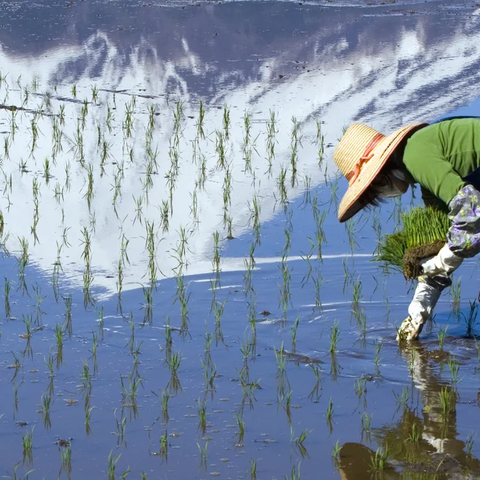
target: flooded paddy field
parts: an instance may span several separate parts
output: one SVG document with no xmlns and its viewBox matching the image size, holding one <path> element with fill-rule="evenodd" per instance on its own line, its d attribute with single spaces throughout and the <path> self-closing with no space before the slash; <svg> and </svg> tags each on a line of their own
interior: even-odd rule
<svg viewBox="0 0 480 480">
<path fill-rule="evenodd" d="M 434 120 L 451 114 L 480 115 L 478 7 L 470 2 L 364 2 L 324 2 L 296 4 L 286 2 L 178 3 L 75 2 L 46 5 L 23 2 L 0 2 L 7 19 L 0 28 L 0 241 L 1 247 L 0 350 L 0 475 L 6 478 L 291 479 L 426 479 L 477 478 L 480 474 L 479 351 L 476 301 L 480 287 L 477 259 L 465 261 L 418 343 L 399 349 L 395 329 L 405 317 L 413 289 L 398 272 L 387 272 L 372 260 L 380 235 L 394 230 L 402 211 L 418 204 L 418 193 L 365 213 L 344 225 L 337 222 L 336 209 L 346 186 L 333 164 L 332 151 L 346 126 L 357 120 L 387 132 L 409 122 Z"/>
</svg>

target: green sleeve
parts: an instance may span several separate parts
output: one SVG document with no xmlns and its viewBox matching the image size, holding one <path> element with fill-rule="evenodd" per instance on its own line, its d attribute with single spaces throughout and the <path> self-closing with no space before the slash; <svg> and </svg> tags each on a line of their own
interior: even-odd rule
<svg viewBox="0 0 480 480">
<path fill-rule="evenodd" d="M 451 200 L 465 184 L 462 178 L 455 170 L 451 162 L 445 156 L 442 147 L 442 140 L 439 139 L 436 130 L 430 127 L 426 127 L 416 133 L 408 139 L 405 149 L 403 159 L 405 166 L 415 180 L 422 187 L 430 192 L 448 206 Z"/>
</svg>

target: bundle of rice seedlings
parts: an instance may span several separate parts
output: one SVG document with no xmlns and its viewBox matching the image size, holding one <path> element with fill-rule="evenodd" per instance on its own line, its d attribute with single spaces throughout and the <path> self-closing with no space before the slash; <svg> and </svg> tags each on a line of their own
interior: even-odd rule
<svg viewBox="0 0 480 480">
<path fill-rule="evenodd" d="M 407 280 L 415 279 L 421 274 L 420 265 L 420 260 L 436 255 L 444 245 L 446 241 L 446 235 L 450 226 L 450 221 L 446 213 L 431 207 L 418 207 L 402 214 L 401 220 L 402 224 L 394 234 L 385 234 L 380 244 L 376 260 L 388 267 L 402 271 Z"/>
</svg>

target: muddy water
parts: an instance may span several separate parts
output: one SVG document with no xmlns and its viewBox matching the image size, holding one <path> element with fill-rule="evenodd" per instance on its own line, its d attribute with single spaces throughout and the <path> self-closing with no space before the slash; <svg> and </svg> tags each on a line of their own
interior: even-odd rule
<svg viewBox="0 0 480 480">
<path fill-rule="evenodd" d="M 336 222 L 336 207 L 347 185 L 337 175 L 330 155 L 344 127 L 355 120 L 389 131 L 409 121 L 432 120 L 451 114 L 479 114 L 478 13 L 473 3 L 374 2 L 273 3 L 248 2 L 187 4 L 70 2 L 46 5 L 21 2 L 2 2 L 6 18 L 0 29 L 0 130 L 3 293 L 0 330 L 0 474 L 16 478 L 106 478 L 142 478 L 252 478 L 476 478 L 480 473 L 478 441 L 478 349 L 475 337 L 466 337 L 466 320 L 475 316 L 471 306 L 479 291 L 476 259 L 466 262 L 456 277 L 462 287 L 442 296 L 433 322 L 414 346 L 399 350 L 394 331 L 405 315 L 412 291 L 398 274 L 384 272 L 371 260 L 379 233 L 393 230 L 400 211 L 418 202 L 408 194 L 401 203 L 389 203 L 345 226 Z"/>
</svg>

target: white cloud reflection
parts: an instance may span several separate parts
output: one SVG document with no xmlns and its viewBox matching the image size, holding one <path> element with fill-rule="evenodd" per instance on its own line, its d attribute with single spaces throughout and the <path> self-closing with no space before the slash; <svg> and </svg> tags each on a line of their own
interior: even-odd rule
<svg viewBox="0 0 480 480">
<path fill-rule="evenodd" d="M 7 248 L 17 253 L 21 236 L 29 241 L 30 262 L 49 274 L 57 257 L 57 245 L 62 245 L 62 233 L 66 231 L 68 242 L 60 252 L 64 276 L 73 286 L 82 286 L 83 258 L 82 227 L 91 231 L 94 284 L 114 293 L 122 240 L 127 238 L 130 264 L 125 266 L 124 290 L 147 282 L 146 221 L 157 227 L 157 264 L 163 275 L 171 276 L 177 263 L 174 257 L 181 227 L 188 231 L 188 274 L 210 272 L 214 232 L 226 233 L 222 221 L 224 171 L 217 168 L 216 132 L 222 130 L 223 104 L 230 106 L 231 129 L 226 151 L 232 177 L 231 206 L 235 237 L 251 230 L 249 205 L 256 193 L 261 201 L 261 222 L 267 222 L 276 213 L 279 169 L 290 165 L 292 116 L 301 121 L 302 146 L 299 152 L 299 183 L 292 189 L 287 181 L 289 199 L 303 192 L 303 175 L 310 176 L 314 187 L 324 181 L 324 173 L 318 168 L 315 117 L 325 121 L 326 143 L 336 143 L 344 127 L 353 121 L 361 120 L 387 132 L 407 122 L 431 119 L 480 95 L 478 59 L 480 43 L 471 19 L 434 41 L 426 36 L 424 23 L 403 23 L 399 17 L 400 41 L 375 45 L 367 24 L 354 40 L 359 43 L 353 50 L 343 29 L 326 40 L 309 38 L 307 45 L 298 38 L 286 52 L 256 59 L 258 74 L 239 83 L 223 83 L 206 102 L 205 130 L 208 137 L 197 144 L 198 96 L 188 79 L 213 74 L 222 80 L 222 65 L 204 59 L 192 50 L 189 38 L 180 38 L 183 53 L 166 60 L 145 37 L 132 47 L 128 65 L 107 33 L 97 32 L 81 45 L 51 48 L 39 56 L 17 55 L 0 48 L 0 66 L 8 76 L 0 91 L 4 104 L 20 106 L 25 98 L 25 88 L 38 78 L 40 96 L 30 93 L 26 107 L 35 111 L 45 107 L 45 91 L 52 93 L 50 113 L 57 114 L 64 105 L 63 151 L 57 154 L 48 186 L 43 175 L 45 158 L 52 162 L 53 116 L 38 117 L 39 143 L 31 155 L 33 112 L 17 111 L 18 132 L 11 138 L 11 111 L 0 110 L 1 147 L 8 137 L 10 159 L 2 151 L 5 192 L 0 201 L 8 233 Z M 173 132 L 173 112 L 178 101 L 183 103 L 184 113 L 179 149 L 180 163 L 168 233 L 160 230 L 160 207 L 170 199 L 165 177 L 172 161 L 168 154 Z M 142 224 L 135 213 L 144 188 L 146 166 L 145 137 L 151 105 L 158 114 L 151 147 L 158 150 L 158 169 L 143 204 Z M 80 100 L 91 99 L 93 84 L 101 88 L 97 105 L 90 103 L 83 135 L 85 162 L 82 167 L 74 141 L 83 103 L 71 102 L 73 81 Z M 257 138 L 252 157 L 252 172 L 246 174 L 242 148 L 245 110 L 252 114 L 252 139 Z M 276 156 L 271 174 L 267 176 L 266 125 L 271 111 L 277 112 Z M 308 53 L 308 65 L 280 79 L 277 72 L 295 58 L 296 50 Z M 36 177 L 40 183 L 38 241 L 35 245 L 31 230 L 34 216 L 32 181 Z M 131 94 L 136 94 L 133 138 L 125 138 L 122 125 Z M 193 219 L 192 202 L 203 156 L 206 160 L 207 181 L 205 190 L 197 189 L 198 220 Z M 122 163 L 125 170 L 117 203 L 118 218 L 114 212 L 115 174 Z M 88 164 L 94 171 L 94 196 L 90 213 L 85 196 L 88 188 Z M 80 79 L 68 75 L 69 64 L 80 61 L 85 65 Z M 223 259 L 223 270 L 243 268 L 243 260 Z M 109 153 L 103 177 L 100 166 L 104 140 L 108 145 Z M 111 133 L 106 127 L 108 105 L 114 116 Z M 65 165 L 70 165 L 70 189 L 65 188 Z M 327 151 L 328 172 L 333 172 L 331 149 Z M 58 202 L 54 194 L 57 183 L 64 195 Z M 27 173 L 20 172 L 19 165 L 26 162 Z M 239 64 L 237 75 L 241 79 L 243 66 Z M 104 90 L 118 90 L 116 95 Z M 128 156 L 133 149 L 133 163 Z"/>
</svg>

